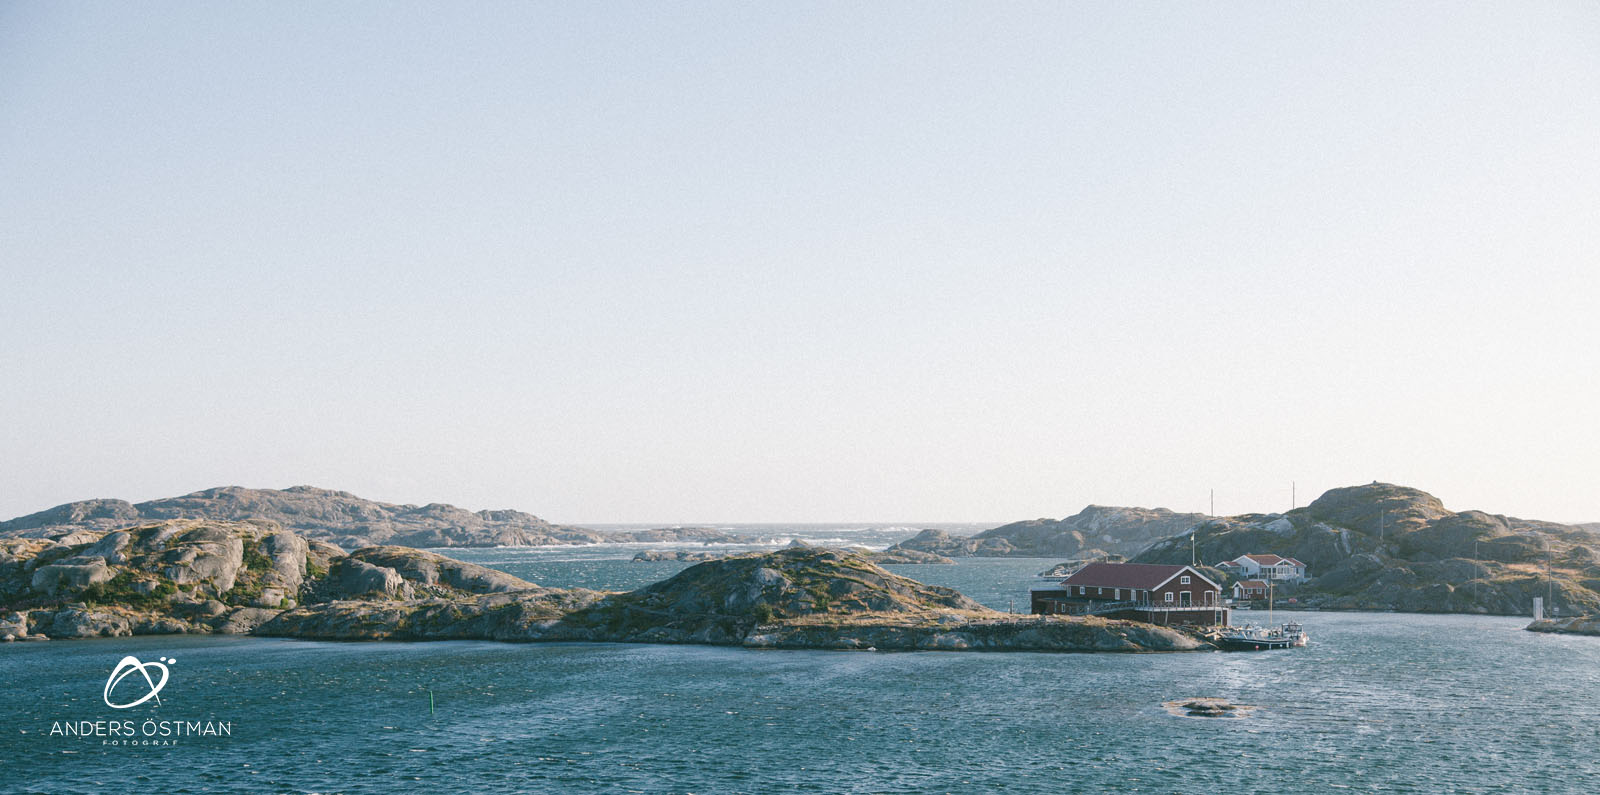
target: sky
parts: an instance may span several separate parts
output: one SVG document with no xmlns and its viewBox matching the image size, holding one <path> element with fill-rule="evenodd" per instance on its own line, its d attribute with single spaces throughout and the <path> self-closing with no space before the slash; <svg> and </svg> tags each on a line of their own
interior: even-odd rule
<svg viewBox="0 0 1600 795">
<path fill-rule="evenodd" d="M 1208 512 L 1282 511 L 1329 488 L 1381 480 L 1424 488 L 1452 507 L 1563 521 L 1600 520 L 1600 3 L 1497 3 L 34 3 L 0 0 L 0 519 L 86 498 L 154 499 L 221 485 L 334 487 L 379 500 L 527 510 L 556 522 L 1000 521 L 1071 514 L 1090 503 Z"/>
</svg>

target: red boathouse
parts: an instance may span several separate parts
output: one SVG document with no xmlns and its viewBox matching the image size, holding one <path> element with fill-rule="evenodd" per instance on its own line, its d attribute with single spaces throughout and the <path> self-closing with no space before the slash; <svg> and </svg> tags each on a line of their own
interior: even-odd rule
<svg viewBox="0 0 1600 795">
<path fill-rule="evenodd" d="M 1076 571 L 1057 586 L 1032 590 L 1032 614 L 1097 615 L 1163 624 L 1227 624 L 1227 611 L 1222 605 L 1222 588 L 1190 566 L 1116 563 L 1091 563 Z"/>
</svg>

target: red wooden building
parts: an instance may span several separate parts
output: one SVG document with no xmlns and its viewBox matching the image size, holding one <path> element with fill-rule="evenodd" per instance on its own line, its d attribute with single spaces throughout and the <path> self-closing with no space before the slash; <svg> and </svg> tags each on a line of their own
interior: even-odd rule
<svg viewBox="0 0 1600 795">
<path fill-rule="evenodd" d="M 1269 585 L 1265 580 L 1248 579 L 1235 583 L 1232 592 L 1233 599 L 1239 601 L 1263 600 L 1267 598 Z"/>
<path fill-rule="evenodd" d="M 1116 563 L 1091 563 L 1081 568 L 1055 587 L 1036 589 L 1032 592 L 1032 613 L 1039 614 L 1099 615 L 1165 624 L 1227 624 L 1227 611 L 1222 606 L 1222 588 L 1190 566 Z"/>
</svg>

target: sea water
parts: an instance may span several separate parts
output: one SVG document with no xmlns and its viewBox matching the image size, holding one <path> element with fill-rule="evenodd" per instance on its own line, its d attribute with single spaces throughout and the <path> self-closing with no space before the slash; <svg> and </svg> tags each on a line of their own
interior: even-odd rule
<svg viewBox="0 0 1600 795">
<path fill-rule="evenodd" d="M 225 636 L 168 636 L 0 645 L 2 792 L 332 792 L 1324 792 L 1340 789 L 1400 792 L 1589 792 L 1600 789 L 1600 638 L 1529 634 L 1519 618 L 1362 613 L 1296 613 L 1313 639 L 1306 649 L 1257 653 L 1123 654 L 765 651 L 710 647 L 612 644 L 335 643 Z M 456 551 L 548 585 L 626 588 L 689 564 L 630 564 L 633 547 L 579 554 L 498 550 Z M 901 574 L 957 587 L 1001 609 L 1053 561 L 969 558 L 955 565 L 895 566 Z M 227 721 L 230 734 L 179 738 L 174 744 L 125 744 L 118 738 L 51 734 L 63 721 L 143 721 Z M 173 661 L 159 702 L 112 710 L 102 699 L 107 676 L 126 655 Z M 1162 703 L 1204 695 L 1258 707 L 1248 718 L 1174 718 Z"/>
</svg>

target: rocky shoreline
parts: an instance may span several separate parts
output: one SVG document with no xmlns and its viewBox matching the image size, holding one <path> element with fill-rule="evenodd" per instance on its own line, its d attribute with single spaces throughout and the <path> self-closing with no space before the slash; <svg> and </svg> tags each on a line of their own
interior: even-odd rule
<svg viewBox="0 0 1600 795">
<path fill-rule="evenodd" d="M 1557 618 L 1549 618 L 1535 621 L 1524 627 L 1526 631 L 1542 633 L 1587 635 L 1592 636 L 1600 636 L 1600 615 L 1587 615 L 1561 619 Z"/>
<path fill-rule="evenodd" d="M 1181 631 L 1134 622 L 1084 618 L 1015 616 L 988 609 L 951 589 L 929 586 L 884 570 L 860 553 L 809 547 L 715 558 L 637 591 L 615 592 L 543 587 L 500 572 L 399 545 L 369 547 L 350 552 L 294 534 L 269 521 L 219 522 L 173 520 L 104 533 L 83 533 L 69 544 L 47 539 L 0 539 L 0 640 L 105 637 L 151 634 L 239 634 L 331 640 L 418 640 L 577 641 L 704 644 L 789 649 L 1062 651 L 1191 651 L 1211 646 Z"/>
</svg>

